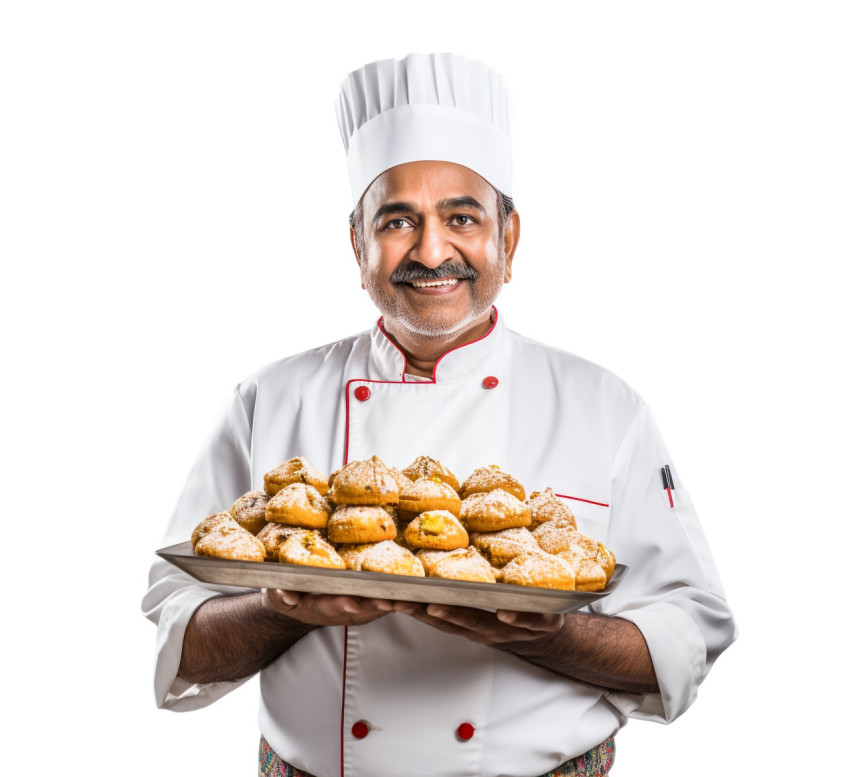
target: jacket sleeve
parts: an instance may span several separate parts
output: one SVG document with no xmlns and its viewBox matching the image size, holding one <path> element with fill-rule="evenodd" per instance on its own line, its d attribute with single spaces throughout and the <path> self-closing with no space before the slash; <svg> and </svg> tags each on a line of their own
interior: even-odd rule
<svg viewBox="0 0 850 777">
<path fill-rule="evenodd" d="M 142 602 L 143 613 L 157 626 L 154 684 L 157 706 L 177 710 L 189 710 L 206 706 L 238 686 L 242 682 L 227 682 L 198 685 L 189 684 L 177 678 L 185 629 L 194 611 L 207 599 L 223 593 L 239 593 L 247 589 L 201 583 L 159 557 L 152 565 L 149 576 L 149 588 Z M 192 468 L 164 537 L 163 546 L 188 541 L 193 529 L 203 518 L 227 508 L 241 495 L 251 489 L 251 423 L 238 388 L 225 403 L 209 440 Z"/>
<path fill-rule="evenodd" d="M 672 468 L 672 462 L 648 408 L 643 404 L 628 429 L 614 458 L 608 546 L 614 550 L 618 561 L 630 567 L 620 586 L 592 609 L 635 622 L 647 642 L 661 692 L 644 696 L 615 693 L 608 694 L 608 700 L 625 715 L 668 723 L 683 713 L 696 698 L 698 687 L 721 652 L 735 640 L 738 632 L 704 534 L 678 472 Z M 664 465 L 671 465 L 675 487 L 672 508 L 667 491 L 663 487 L 660 471 Z"/>
</svg>

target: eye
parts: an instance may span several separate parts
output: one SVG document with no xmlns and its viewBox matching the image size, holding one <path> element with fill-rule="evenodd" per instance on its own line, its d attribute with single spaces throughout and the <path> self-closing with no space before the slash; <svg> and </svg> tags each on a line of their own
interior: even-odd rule
<svg viewBox="0 0 850 777">
<path fill-rule="evenodd" d="M 459 214 L 452 217 L 450 224 L 457 226 L 470 226 L 476 223 L 475 220 L 471 216 L 463 214 Z"/>
<path fill-rule="evenodd" d="M 401 229 L 412 226 L 408 220 L 404 218 L 395 218 L 390 220 L 385 224 L 384 229 L 389 230 L 396 230 Z"/>
</svg>

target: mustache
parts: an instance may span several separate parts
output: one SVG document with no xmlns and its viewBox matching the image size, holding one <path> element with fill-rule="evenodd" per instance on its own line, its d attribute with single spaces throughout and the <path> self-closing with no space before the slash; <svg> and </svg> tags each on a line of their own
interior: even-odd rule
<svg viewBox="0 0 850 777">
<path fill-rule="evenodd" d="M 417 262 L 410 262 L 396 268 L 392 273 L 389 280 L 394 284 L 408 283 L 419 280 L 437 280 L 447 277 L 452 277 L 464 280 L 476 280 L 477 272 L 468 265 L 447 261 L 436 268 L 429 268 Z"/>
</svg>

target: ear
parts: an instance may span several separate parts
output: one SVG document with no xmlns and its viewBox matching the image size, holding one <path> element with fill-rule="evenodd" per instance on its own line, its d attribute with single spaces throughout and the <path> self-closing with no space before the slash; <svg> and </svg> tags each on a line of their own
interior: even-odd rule
<svg viewBox="0 0 850 777">
<path fill-rule="evenodd" d="M 350 240 L 353 252 L 358 265 L 362 269 L 361 259 L 358 253 L 357 248 L 355 230 L 350 227 Z M 361 288 L 365 290 L 365 284 L 361 282 Z"/>
<path fill-rule="evenodd" d="M 513 211 L 510 215 L 508 224 L 506 225 L 504 237 L 505 263 L 505 269 L 504 282 L 509 283 L 512 276 L 512 263 L 520 237 L 520 218 L 517 211 Z"/>
<path fill-rule="evenodd" d="M 358 254 L 357 250 L 355 230 L 350 226 L 350 240 L 352 249 L 356 260 L 359 266 L 361 264 L 361 260 Z"/>
</svg>

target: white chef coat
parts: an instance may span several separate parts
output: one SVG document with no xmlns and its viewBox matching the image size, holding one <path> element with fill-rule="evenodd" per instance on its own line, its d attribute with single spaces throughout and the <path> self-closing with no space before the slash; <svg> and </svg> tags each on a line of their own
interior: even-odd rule
<svg viewBox="0 0 850 777">
<path fill-rule="evenodd" d="M 718 655 L 735 639 L 735 626 L 704 537 L 677 470 L 672 508 L 659 471 L 671 461 L 646 405 L 632 389 L 603 368 L 508 331 L 498 317 L 485 337 L 444 354 L 435 367 L 432 382 L 405 378 L 405 357 L 377 324 L 371 331 L 269 365 L 238 386 L 225 407 L 212 436 L 191 473 L 163 543 L 184 542 L 201 519 L 230 505 L 242 492 L 263 487 L 263 474 L 294 455 L 304 456 L 326 474 L 349 461 L 376 455 L 400 469 L 422 454 L 436 457 L 462 480 L 480 465 L 496 464 L 519 479 L 529 491 L 550 487 L 569 502 L 581 531 L 605 543 L 629 569 L 620 586 L 591 610 L 628 619 L 639 627 L 649 647 L 661 692 L 647 695 L 606 692 L 567 680 L 503 651 L 446 634 L 398 613 L 362 626 L 316 628 L 261 673 L 260 728 L 280 757 L 320 777 L 397 775 L 402 763 L 406 777 L 539 775 L 598 744 L 624 724 L 628 716 L 671 722 L 693 702 L 699 684 Z M 213 594 L 239 589 L 201 584 L 160 559 L 153 566 L 143 608 L 158 626 L 155 688 L 158 705 L 177 710 L 195 709 L 213 702 L 240 683 L 188 684 L 176 678 L 185 628 L 194 610 Z M 463 722 L 475 727 L 471 738 L 464 740 L 456 732 Z"/>
</svg>

